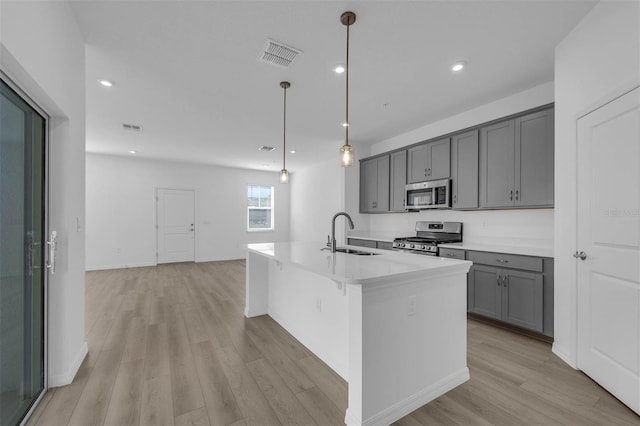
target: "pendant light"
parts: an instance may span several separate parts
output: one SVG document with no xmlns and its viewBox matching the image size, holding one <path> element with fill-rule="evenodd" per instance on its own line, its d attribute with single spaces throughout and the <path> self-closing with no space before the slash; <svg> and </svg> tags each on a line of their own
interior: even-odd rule
<svg viewBox="0 0 640 426">
<path fill-rule="evenodd" d="M 280 173 L 280 183 L 287 184 L 289 180 L 289 174 L 286 168 L 286 90 L 290 87 L 290 83 L 286 81 L 282 81 L 279 85 L 283 88 L 284 96 L 284 100 L 283 105 L 284 103 L 283 126 L 283 167 Z"/>
<path fill-rule="evenodd" d="M 348 135 L 349 137 L 349 90 L 349 28 L 356 20 L 356 14 L 350 11 L 346 11 L 340 17 L 341 23 L 347 27 L 346 57 L 345 74 L 346 83 L 345 110 L 346 119 L 343 125 L 345 128 L 345 143 L 340 150 L 340 162 L 343 167 L 349 167 L 353 165 L 354 157 L 354 152 L 353 148 L 349 143 Z"/>
</svg>

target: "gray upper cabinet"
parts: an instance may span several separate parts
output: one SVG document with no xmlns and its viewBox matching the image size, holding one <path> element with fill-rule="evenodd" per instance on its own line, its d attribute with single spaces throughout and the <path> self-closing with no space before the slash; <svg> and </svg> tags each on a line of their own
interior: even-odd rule
<svg viewBox="0 0 640 426">
<path fill-rule="evenodd" d="M 550 206 L 554 204 L 554 110 L 550 109 L 515 119 L 516 139 L 516 174 L 515 204 L 519 206 Z"/>
<path fill-rule="evenodd" d="M 362 161 L 360 167 L 360 212 L 384 212 L 389 210 L 389 155 L 384 156 Z"/>
<path fill-rule="evenodd" d="M 446 178 L 450 178 L 450 155 L 451 145 L 449 137 L 443 139 L 419 145 L 408 149 L 407 154 L 408 158 L 407 183 L 413 183 Z"/>
<path fill-rule="evenodd" d="M 553 124 L 553 109 L 549 109 L 481 128 L 480 133 L 479 196 L 479 208 L 546 206 L 553 206 Z"/>
<path fill-rule="evenodd" d="M 390 154 L 390 211 L 405 211 L 405 187 L 407 179 L 407 151 L 401 151 Z"/>
<path fill-rule="evenodd" d="M 480 132 L 479 196 L 480 194 L 479 207 L 484 208 L 513 206 L 513 201 L 515 177 L 515 166 L 514 162 L 515 154 L 515 124 L 514 119 L 482 128 Z"/>
<path fill-rule="evenodd" d="M 478 207 L 478 177 L 479 149 L 478 130 L 474 130 L 460 135 L 456 135 L 452 138 L 451 165 L 452 189 L 451 200 L 453 209 L 474 209 Z"/>
</svg>

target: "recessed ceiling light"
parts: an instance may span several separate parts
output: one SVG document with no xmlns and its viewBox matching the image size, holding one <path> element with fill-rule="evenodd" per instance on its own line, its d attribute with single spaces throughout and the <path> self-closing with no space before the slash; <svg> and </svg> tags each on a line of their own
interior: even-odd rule
<svg viewBox="0 0 640 426">
<path fill-rule="evenodd" d="M 465 67 L 466 63 L 467 62 L 461 61 L 455 63 L 451 66 L 451 70 L 455 72 L 459 72 L 460 71 Z"/>
<path fill-rule="evenodd" d="M 102 86 L 107 87 L 112 87 L 114 85 L 111 81 L 103 79 L 99 79 L 98 81 Z"/>
<path fill-rule="evenodd" d="M 334 73 L 339 74 L 341 74 L 345 72 L 345 65 L 341 64 L 336 64 L 332 69 Z"/>
<path fill-rule="evenodd" d="M 295 154 L 296 152 L 296 150 L 291 150 L 289 151 L 291 154 Z"/>
<path fill-rule="evenodd" d="M 130 150 L 129 153 L 132 154 L 137 154 L 137 151 L 134 150 Z"/>
</svg>

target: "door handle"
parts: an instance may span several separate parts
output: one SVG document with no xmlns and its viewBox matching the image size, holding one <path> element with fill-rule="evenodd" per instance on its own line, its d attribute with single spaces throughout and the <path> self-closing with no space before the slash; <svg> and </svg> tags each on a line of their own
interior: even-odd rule
<svg viewBox="0 0 640 426">
<path fill-rule="evenodd" d="M 515 200 L 518 201 L 519 199 L 519 190 L 516 190 L 515 193 Z"/>
<path fill-rule="evenodd" d="M 53 230 L 55 231 L 51 231 L 50 238 L 47 242 L 49 249 L 49 259 L 46 265 L 47 269 L 49 269 L 52 275 L 56 274 L 55 273 L 55 268 L 56 264 L 55 260 L 57 245 L 57 231 Z"/>
<path fill-rule="evenodd" d="M 513 190 L 511 190 L 510 193 L 509 197 L 510 201 L 513 201 Z"/>
<path fill-rule="evenodd" d="M 587 259 L 587 254 L 583 251 L 579 251 L 581 252 L 576 251 L 573 255 L 574 258 L 578 259 L 583 260 L 583 261 Z"/>
</svg>

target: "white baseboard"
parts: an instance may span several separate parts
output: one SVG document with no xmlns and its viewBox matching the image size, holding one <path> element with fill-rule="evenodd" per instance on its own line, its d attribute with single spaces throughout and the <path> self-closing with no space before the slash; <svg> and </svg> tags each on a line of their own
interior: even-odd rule
<svg viewBox="0 0 640 426">
<path fill-rule="evenodd" d="M 374 425 L 387 425 L 392 423 L 412 412 L 470 379 L 469 369 L 465 367 L 458 371 L 410 396 L 363 421 L 357 413 L 353 413 L 350 409 L 346 409 L 345 424 L 349 426 Z"/>
<path fill-rule="evenodd" d="M 566 348 L 562 347 L 558 345 L 554 342 L 552 345 L 552 352 L 571 367 L 577 370 L 577 363 L 575 362 L 575 358 L 570 355 Z"/>
<path fill-rule="evenodd" d="M 113 269 L 122 269 L 138 267 L 148 267 L 158 265 L 154 262 L 143 262 L 145 263 L 132 264 L 128 264 L 106 265 L 102 265 L 86 266 L 84 271 L 112 270 Z"/>
<path fill-rule="evenodd" d="M 48 388 L 58 387 L 70 384 L 73 380 L 86 356 L 88 353 L 88 345 L 86 341 L 85 341 L 76 357 L 66 373 L 62 373 L 64 374 L 52 375 L 50 374 L 48 378 Z"/>
</svg>

